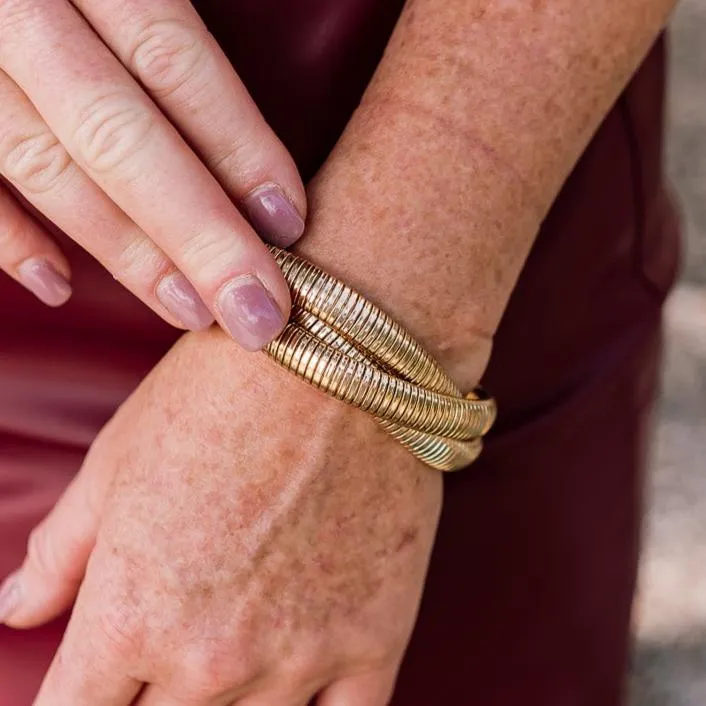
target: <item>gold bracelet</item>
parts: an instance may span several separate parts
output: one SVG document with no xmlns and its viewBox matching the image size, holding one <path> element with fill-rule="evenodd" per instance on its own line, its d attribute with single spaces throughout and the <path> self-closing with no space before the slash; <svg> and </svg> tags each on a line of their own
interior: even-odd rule
<svg viewBox="0 0 706 706">
<path fill-rule="evenodd" d="M 386 314 L 357 292 L 311 263 L 289 252 L 270 247 L 292 291 L 292 316 L 284 331 L 266 348 L 266 352 L 278 363 L 312 385 L 345 402 L 373 414 L 383 428 L 423 462 L 439 470 L 456 470 L 468 465 L 478 456 L 482 447 L 481 438 L 493 424 L 496 414 L 496 404 L 479 388 L 465 397 L 437 362 L 400 326 Z"/>
</svg>

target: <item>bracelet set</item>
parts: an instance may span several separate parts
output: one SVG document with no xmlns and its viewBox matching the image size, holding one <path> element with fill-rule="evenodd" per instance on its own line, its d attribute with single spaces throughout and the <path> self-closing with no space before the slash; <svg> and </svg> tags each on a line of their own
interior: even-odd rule
<svg viewBox="0 0 706 706">
<path fill-rule="evenodd" d="M 270 249 L 282 271 L 292 293 L 292 315 L 285 329 L 265 350 L 272 359 L 315 387 L 374 416 L 381 427 L 420 460 L 437 470 L 450 471 L 465 467 L 476 459 L 482 448 L 482 436 L 491 428 L 496 416 L 496 403 L 479 388 L 465 396 L 429 353 L 396 322 L 360 294 L 311 263 L 289 252 L 271 246 Z"/>
</svg>

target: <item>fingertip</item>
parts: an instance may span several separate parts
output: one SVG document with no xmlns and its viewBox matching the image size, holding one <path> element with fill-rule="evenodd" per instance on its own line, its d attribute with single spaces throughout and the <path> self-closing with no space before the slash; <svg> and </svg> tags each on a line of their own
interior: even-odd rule
<svg viewBox="0 0 706 706">
<path fill-rule="evenodd" d="M 39 606 L 33 604 L 28 588 L 26 578 L 21 570 L 17 570 L 7 578 L 0 589 L 0 624 L 16 630 L 30 629 L 45 623 L 57 616 L 62 610 L 47 610 L 47 605 Z"/>
<path fill-rule="evenodd" d="M 13 616 L 16 614 L 22 599 L 22 589 L 19 571 L 16 571 L 7 577 L 0 588 L 0 624 L 6 625 L 12 627 Z"/>
<path fill-rule="evenodd" d="M 261 350 L 281 333 L 287 321 L 291 305 L 287 294 L 286 308 L 268 285 L 258 276 L 248 274 L 235 277 L 221 289 L 217 297 L 217 305 L 221 322 L 227 333 L 247 351 L 254 352 Z"/>
<path fill-rule="evenodd" d="M 72 293 L 72 288 L 68 279 L 69 275 L 67 266 L 56 265 L 44 257 L 32 257 L 23 261 L 17 268 L 17 276 L 20 283 L 46 305 L 52 307 L 60 307 L 68 301 Z"/>
<path fill-rule="evenodd" d="M 31 629 L 47 623 L 59 616 L 69 609 L 77 595 L 79 584 L 61 581 L 47 582 L 46 578 L 34 575 L 25 562 L 23 566 L 8 577 L 0 588 L 0 624 L 16 630 Z"/>
<path fill-rule="evenodd" d="M 260 237 L 267 242 L 282 248 L 287 248 L 300 239 L 305 230 L 305 216 L 280 186 L 273 183 L 267 183 L 257 187 L 251 191 L 243 198 L 241 203 L 243 212 Z"/>
<path fill-rule="evenodd" d="M 183 274 L 177 271 L 162 278 L 155 289 L 155 293 L 159 301 L 184 329 L 196 332 L 205 330 L 213 324 L 214 317 L 195 288 Z"/>
</svg>

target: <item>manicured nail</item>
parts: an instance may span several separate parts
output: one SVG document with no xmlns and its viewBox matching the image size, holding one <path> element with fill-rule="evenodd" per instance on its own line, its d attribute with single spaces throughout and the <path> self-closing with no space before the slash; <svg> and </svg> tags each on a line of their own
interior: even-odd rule
<svg viewBox="0 0 706 706">
<path fill-rule="evenodd" d="M 258 278 L 250 274 L 234 279 L 222 289 L 218 297 L 218 306 L 225 326 L 233 338 L 244 348 L 249 351 L 259 351 L 278 334 L 286 323 L 282 311 Z"/>
<path fill-rule="evenodd" d="M 30 258 L 19 265 L 17 272 L 20 282 L 39 299 L 48 306 L 56 307 L 62 305 L 70 298 L 72 290 L 68 281 L 55 269 L 51 263 L 43 259 L 35 258 Z"/>
<path fill-rule="evenodd" d="M 163 306 L 189 330 L 198 331 L 208 328 L 214 321 L 213 316 L 193 286 L 182 273 L 176 272 L 163 278 L 157 287 L 156 294 Z"/>
<path fill-rule="evenodd" d="M 304 220 L 290 200 L 286 196 L 280 187 L 272 184 L 268 184 L 258 188 L 245 197 L 242 203 L 245 214 L 255 229 L 263 239 L 279 247 L 285 248 L 292 244 L 300 238 L 304 231 L 305 225 Z"/>
<path fill-rule="evenodd" d="M 4 623 L 9 619 L 19 606 L 21 598 L 21 586 L 17 572 L 8 577 L 0 589 L 0 624 Z"/>
</svg>

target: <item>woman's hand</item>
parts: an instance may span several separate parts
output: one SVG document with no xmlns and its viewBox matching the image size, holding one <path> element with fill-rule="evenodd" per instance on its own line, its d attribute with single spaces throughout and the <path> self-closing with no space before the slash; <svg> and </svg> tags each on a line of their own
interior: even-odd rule
<svg viewBox="0 0 706 706">
<path fill-rule="evenodd" d="M 205 334 L 184 337 L 122 408 L 94 444 L 79 475 L 50 516 L 33 534 L 26 563 L 17 579 L 17 602 L 7 624 L 24 627 L 45 621 L 68 606 L 83 579 L 68 630 L 34 706 L 127 706 L 147 683 L 137 702 L 141 706 L 210 705 L 305 706 L 318 693 L 321 706 L 381 706 L 387 702 L 415 619 L 440 508 L 442 474 L 428 470 L 376 427 L 371 417 L 322 395 L 263 357 L 242 354 L 217 328 Z"/>
<path fill-rule="evenodd" d="M 265 239 L 285 247 L 295 241 L 304 229 L 305 193 L 292 159 L 266 123 L 226 59 L 187 0 L 4 0 L 0 5 L 0 175 L 0 267 L 52 306 L 61 304 L 70 296 L 69 265 L 51 236 L 29 212 L 34 208 L 102 262 L 125 286 L 173 325 L 196 330 L 207 327 L 215 317 L 246 349 L 259 349 L 277 334 L 289 315 L 289 295 L 281 274 L 260 239 L 235 206 L 234 201 Z"/>
</svg>

